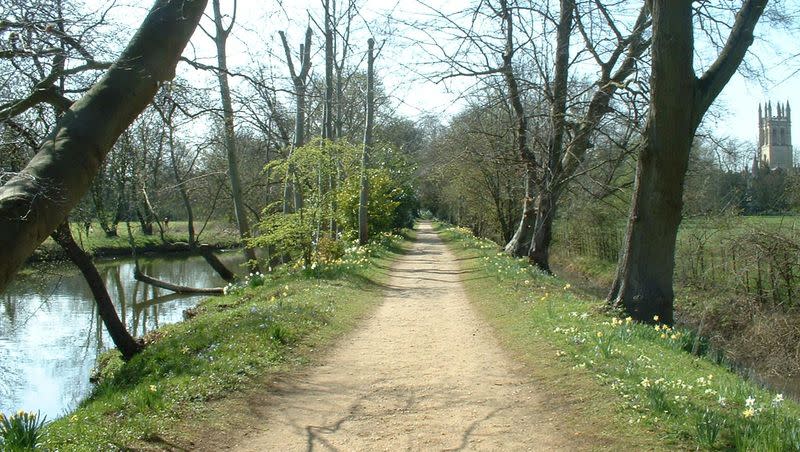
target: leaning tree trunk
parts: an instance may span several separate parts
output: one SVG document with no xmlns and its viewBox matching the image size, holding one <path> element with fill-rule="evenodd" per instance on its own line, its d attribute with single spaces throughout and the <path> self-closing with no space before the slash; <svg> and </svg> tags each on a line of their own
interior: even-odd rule
<svg viewBox="0 0 800 452">
<path fill-rule="evenodd" d="M 218 69 L 218 79 L 223 110 L 225 145 L 228 163 L 228 169 L 235 214 L 240 237 L 244 241 L 250 237 L 250 228 L 243 197 L 243 191 L 239 171 L 238 154 L 235 135 L 234 118 L 230 89 L 228 82 L 228 75 L 226 51 L 226 42 L 234 23 L 231 23 L 227 28 L 223 26 L 220 8 L 220 0 L 212 0 L 214 12 L 214 21 L 216 29 L 215 42 L 217 51 Z M 252 248 L 244 246 L 244 255 L 252 271 L 258 270 L 257 258 Z"/>
<path fill-rule="evenodd" d="M 132 337 L 120 319 L 118 315 L 101 276 L 92 262 L 91 257 L 77 245 L 72 235 L 68 222 L 62 222 L 50 236 L 64 249 L 70 259 L 80 270 L 89 286 L 95 300 L 99 314 L 105 326 L 115 345 L 121 353 L 124 360 L 128 361 L 143 349 L 143 344 Z"/>
<path fill-rule="evenodd" d="M 360 193 L 359 202 L 359 245 L 365 245 L 368 241 L 368 203 L 369 185 L 367 169 L 369 157 L 373 143 L 374 103 L 374 41 L 371 37 L 368 41 L 367 89 L 366 110 L 366 122 L 361 167 Z"/>
<path fill-rule="evenodd" d="M 696 77 L 693 67 L 693 34 L 692 2 L 688 0 L 653 0 L 652 76 L 650 82 L 650 109 L 645 132 L 645 143 L 638 161 L 630 219 L 615 281 L 609 295 L 610 302 L 626 311 L 637 321 L 673 323 L 673 281 L 675 242 L 681 218 L 683 188 L 691 145 L 695 132 L 708 108 L 733 75 L 753 40 L 753 30 L 768 0 L 746 0 L 738 13 L 727 42 L 716 60 L 701 78 Z"/>
<path fill-rule="evenodd" d="M 0 292 L 4 289 L 23 262 L 65 219 L 70 211 L 86 193 L 108 152 L 119 136 L 151 101 L 161 83 L 173 78 L 177 62 L 186 44 L 193 33 L 206 5 L 205 0 L 158 0 L 150 11 L 137 32 L 118 60 L 109 70 L 57 123 L 54 129 L 25 169 L 0 188 L 0 258 Z"/>
</svg>

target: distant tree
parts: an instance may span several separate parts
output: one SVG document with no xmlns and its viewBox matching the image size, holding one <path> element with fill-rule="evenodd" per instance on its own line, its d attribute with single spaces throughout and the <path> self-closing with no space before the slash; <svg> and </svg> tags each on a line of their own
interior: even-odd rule
<svg viewBox="0 0 800 452">
<path fill-rule="evenodd" d="M 243 187 L 240 176 L 239 155 L 235 133 L 235 119 L 228 77 L 227 55 L 226 42 L 235 24 L 237 9 L 234 1 L 230 23 L 226 25 L 223 23 L 224 19 L 219 0 L 212 0 L 215 33 L 212 37 L 215 43 L 217 52 L 217 77 L 220 89 L 223 119 L 224 145 L 226 151 L 228 166 L 228 172 L 236 222 L 241 240 L 249 238 L 251 234 L 249 221 L 243 196 Z M 256 254 L 252 248 L 245 247 L 243 252 L 252 270 L 258 269 Z"/>
</svg>

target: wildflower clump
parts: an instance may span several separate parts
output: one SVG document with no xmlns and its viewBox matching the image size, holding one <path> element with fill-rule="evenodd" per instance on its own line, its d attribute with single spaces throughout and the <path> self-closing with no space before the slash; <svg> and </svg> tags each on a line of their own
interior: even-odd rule
<svg viewBox="0 0 800 452">
<path fill-rule="evenodd" d="M 41 416 L 39 412 L 26 412 L 21 410 L 15 414 L 7 417 L 0 412 L 0 450 L 34 450 L 41 446 L 44 435 L 44 428 L 46 420 L 46 416 Z"/>
</svg>

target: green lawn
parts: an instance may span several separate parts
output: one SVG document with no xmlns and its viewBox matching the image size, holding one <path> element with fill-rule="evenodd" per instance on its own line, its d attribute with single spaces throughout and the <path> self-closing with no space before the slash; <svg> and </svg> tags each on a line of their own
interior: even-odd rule
<svg viewBox="0 0 800 452">
<path fill-rule="evenodd" d="M 106 255 L 126 254 L 130 253 L 130 244 L 126 225 L 122 222 L 118 228 L 118 235 L 110 237 L 95 223 L 87 236 L 84 224 L 72 223 L 71 228 L 76 242 L 91 254 Z M 188 241 L 188 227 L 186 221 L 171 221 L 165 231 L 164 240 L 162 240 L 159 229 L 154 225 L 154 233 L 150 235 L 143 234 L 139 223 L 131 223 L 131 229 L 137 248 L 147 251 L 170 250 L 178 247 L 169 245 Z M 224 248 L 238 246 L 239 242 L 237 230 L 234 226 L 222 221 L 210 221 L 199 237 L 200 243 L 207 243 L 216 248 Z M 45 260 L 52 256 L 61 256 L 61 250 L 52 239 L 48 238 L 37 250 L 37 258 Z M 201 224 L 195 224 L 196 232 L 200 232 Z"/>
</svg>

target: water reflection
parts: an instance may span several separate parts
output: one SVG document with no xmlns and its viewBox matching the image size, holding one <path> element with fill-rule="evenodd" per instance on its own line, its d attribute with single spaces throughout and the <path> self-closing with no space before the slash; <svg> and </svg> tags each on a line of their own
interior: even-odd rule
<svg viewBox="0 0 800 452">
<path fill-rule="evenodd" d="M 0 412 L 14 412 L 20 409 L 40 411 L 52 419 L 75 407 L 90 391 L 89 375 L 98 354 L 113 345 L 100 320 L 90 290 L 78 272 L 67 268 L 39 270 L 34 275 L 18 278 L 0 297 Z M 208 295 L 180 295 L 133 280 L 133 262 L 125 259 L 98 263 L 98 267 L 122 320 L 134 335 L 140 336 L 163 325 L 181 320 L 183 311 Z M 144 273 L 178 284 L 197 287 L 213 287 L 225 284 L 201 258 L 182 256 L 140 260 Z M 220 256 L 229 265 L 237 265 L 241 260 L 238 252 Z"/>
</svg>

